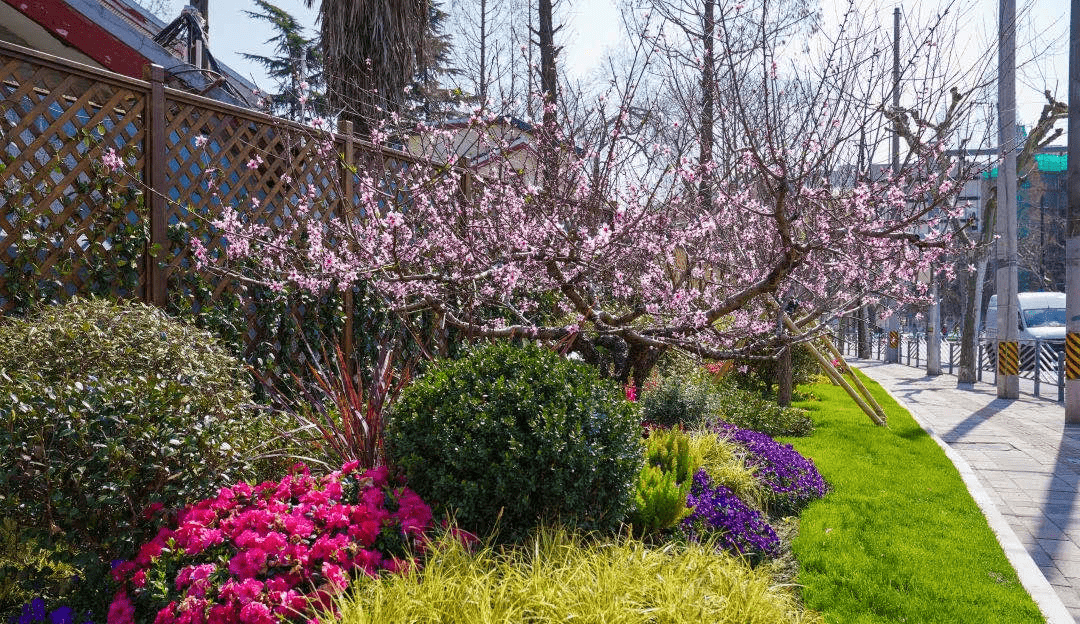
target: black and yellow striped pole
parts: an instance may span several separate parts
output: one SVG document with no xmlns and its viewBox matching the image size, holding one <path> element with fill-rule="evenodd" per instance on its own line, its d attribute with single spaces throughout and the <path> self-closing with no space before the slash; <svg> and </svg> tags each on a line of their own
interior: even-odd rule
<svg viewBox="0 0 1080 624">
<path fill-rule="evenodd" d="M 1010 375 L 1015 376 L 1019 374 L 1019 364 L 1018 341 L 998 341 L 997 370 L 998 375 Z"/>
<path fill-rule="evenodd" d="M 1071 381 L 1080 380 L 1080 333 L 1071 332 L 1067 334 L 1066 342 L 1065 363 L 1065 377 L 1066 381 Z"/>
</svg>

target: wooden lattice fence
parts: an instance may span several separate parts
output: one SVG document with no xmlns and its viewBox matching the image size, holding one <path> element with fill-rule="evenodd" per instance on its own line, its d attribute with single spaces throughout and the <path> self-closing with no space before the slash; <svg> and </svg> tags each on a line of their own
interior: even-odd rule
<svg viewBox="0 0 1080 624">
<path fill-rule="evenodd" d="M 211 253 L 225 245 L 207 219 L 224 205 L 249 209 L 248 217 L 274 230 L 286 223 L 302 194 L 314 187 L 323 220 L 354 211 L 359 202 L 354 190 L 357 170 L 392 172 L 404 166 L 425 166 L 400 152 L 377 150 L 346 133 L 317 133 L 311 128 L 167 87 L 162 67 L 148 67 L 147 80 L 137 80 L 0 42 L 0 292 L 0 312 L 11 313 L 34 301 L 61 300 L 79 294 L 105 294 L 197 310 L 227 297 L 237 297 L 248 324 L 242 340 L 252 347 L 273 332 L 257 314 L 251 291 L 216 273 L 195 271 L 189 239 L 197 236 Z M 101 158 L 111 148 L 124 159 L 126 175 L 102 175 Z M 345 293 L 343 322 L 352 323 L 352 298 Z M 331 155 L 315 153 L 328 140 L 333 142 Z M 348 343 L 354 332 L 346 325 L 344 334 Z"/>
</svg>

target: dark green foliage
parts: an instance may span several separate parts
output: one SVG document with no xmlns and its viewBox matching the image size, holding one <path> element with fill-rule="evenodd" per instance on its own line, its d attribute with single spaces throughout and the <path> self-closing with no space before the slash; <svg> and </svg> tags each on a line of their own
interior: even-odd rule
<svg viewBox="0 0 1080 624">
<path fill-rule="evenodd" d="M 755 392 L 744 388 L 726 379 L 715 385 L 715 395 L 719 408 L 718 419 L 741 428 L 761 432 L 773 437 L 784 436 L 805 437 L 813 433 L 814 427 L 813 422 L 804 409 L 793 407 L 779 407 L 774 399 L 766 398 Z"/>
<path fill-rule="evenodd" d="M 484 536 L 498 528 L 500 541 L 520 540 L 543 520 L 558 520 L 569 526 L 586 530 L 615 531 L 632 503 L 634 479 L 642 463 L 639 417 L 634 406 L 625 401 L 621 388 L 599 378 L 595 370 L 535 346 L 518 347 L 501 343 L 482 347 L 457 361 L 441 361 L 403 391 L 387 424 L 386 439 L 389 459 L 405 472 L 409 485 L 439 512 L 453 512 L 461 527 Z"/>
<path fill-rule="evenodd" d="M 250 405 L 250 381 L 244 368 L 206 332 L 175 320 L 147 305 L 75 299 L 62 306 L 45 307 L 27 317 L 6 319 L 0 326 L 0 516 L 14 519 L 22 535 L 49 550 L 62 543 L 74 548 L 67 559 L 95 591 L 101 591 L 110 560 L 132 556 L 137 545 L 149 538 L 152 527 L 147 509 L 153 502 L 175 509 L 239 479 L 257 477 L 245 461 L 265 433 Z"/>
<path fill-rule="evenodd" d="M 750 360 L 738 363 L 735 370 L 725 377 L 728 381 L 764 396 L 775 396 L 775 387 L 777 383 L 778 367 L 778 360 L 774 359 L 767 360 Z M 795 346 L 792 351 L 792 364 L 793 386 L 814 383 L 817 379 L 819 366 L 810 349 L 805 345 L 800 344 Z"/>
<path fill-rule="evenodd" d="M 711 399 L 708 386 L 688 378 L 673 376 L 665 379 L 654 389 L 644 393 L 640 401 L 645 421 L 664 427 L 681 426 L 687 428 L 697 428 L 710 419 L 716 407 Z"/>
<path fill-rule="evenodd" d="M 692 452 L 688 433 L 677 430 L 652 429 L 646 441 L 645 464 L 639 473 L 635 491 L 635 505 L 630 519 L 636 534 L 642 535 L 670 528 L 691 512 L 687 507 L 687 497 L 690 492 L 692 475 L 702 464 L 701 457 Z"/>
</svg>

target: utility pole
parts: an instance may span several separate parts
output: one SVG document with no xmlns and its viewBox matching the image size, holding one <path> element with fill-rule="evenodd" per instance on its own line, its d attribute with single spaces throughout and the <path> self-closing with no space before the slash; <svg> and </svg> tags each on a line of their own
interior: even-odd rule
<svg viewBox="0 0 1080 624">
<path fill-rule="evenodd" d="M 999 160 L 997 187 L 998 216 L 996 220 L 997 250 L 996 290 L 998 303 L 997 394 L 999 398 L 1014 399 L 1019 397 L 1018 305 L 1017 240 L 1016 148 L 1017 137 L 1015 117 L 1016 108 L 1015 91 L 1015 0 L 1000 0 L 999 29 L 998 106 Z"/>
<path fill-rule="evenodd" d="M 1080 0 L 1072 0 L 1071 5 L 1069 60 L 1067 188 L 1068 202 L 1066 232 L 1066 301 L 1067 315 L 1065 416 L 1067 423 L 1080 423 Z"/>
<path fill-rule="evenodd" d="M 899 109 L 900 103 L 900 48 L 899 44 L 900 28 L 900 7 L 895 7 L 894 12 L 893 70 L 893 111 Z M 899 363 L 899 310 L 894 309 L 888 320 L 888 334 L 885 359 L 885 363 Z M 899 148 L 900 144 L 899 129 L 894 127 L 891 149 L 892 153 L 892 175 L 898 180 L 900 165 Z"/>
</svg>

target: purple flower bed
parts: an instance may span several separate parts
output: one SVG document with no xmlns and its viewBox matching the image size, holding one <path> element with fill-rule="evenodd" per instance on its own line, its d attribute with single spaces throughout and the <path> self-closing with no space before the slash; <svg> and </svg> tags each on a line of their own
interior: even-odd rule
<svg viewBox="0 0 1080 624">
<path fill-rule="evenodd" d="M 76 613 L 71 607 L 64 605 L 58 607 L 50 611 L 46 610 L 46 601 L 39 597 L 23 605 L 20 615 L 8 617 L 8 624 L 76 624 Z M 92 624 L 87 617 L 82 617 L 86 624 Z"/>
<path fill-rule="evenodd" d="M 777 535 L 760 512 L 748 506 L 726 487 L 714 485 L 705 470 L 698 470 L 694 476 L 687 504 L 694 511 L 680 523 L 681 532 L 691 541 L 714 538 L 723 549 L 754 559 L 778 555 L 780 543 Z"/>
<path fill-rule="evenodd" d="M 767 502 L 770 512 L 776 516 L 795 515 L 810 502 L 824 496 L 829 487 L 811 459 L 804 457 L 790 445 L 777 442 L 767 435 L 752 430 L 742 429 L 727 423 L 719 422 L 715 428 L 717 433 L 738 443 L 747 450 L 746 464 L 755 470 L 757 480 L 767 486 L 771 492 Z"/>
</svg>

